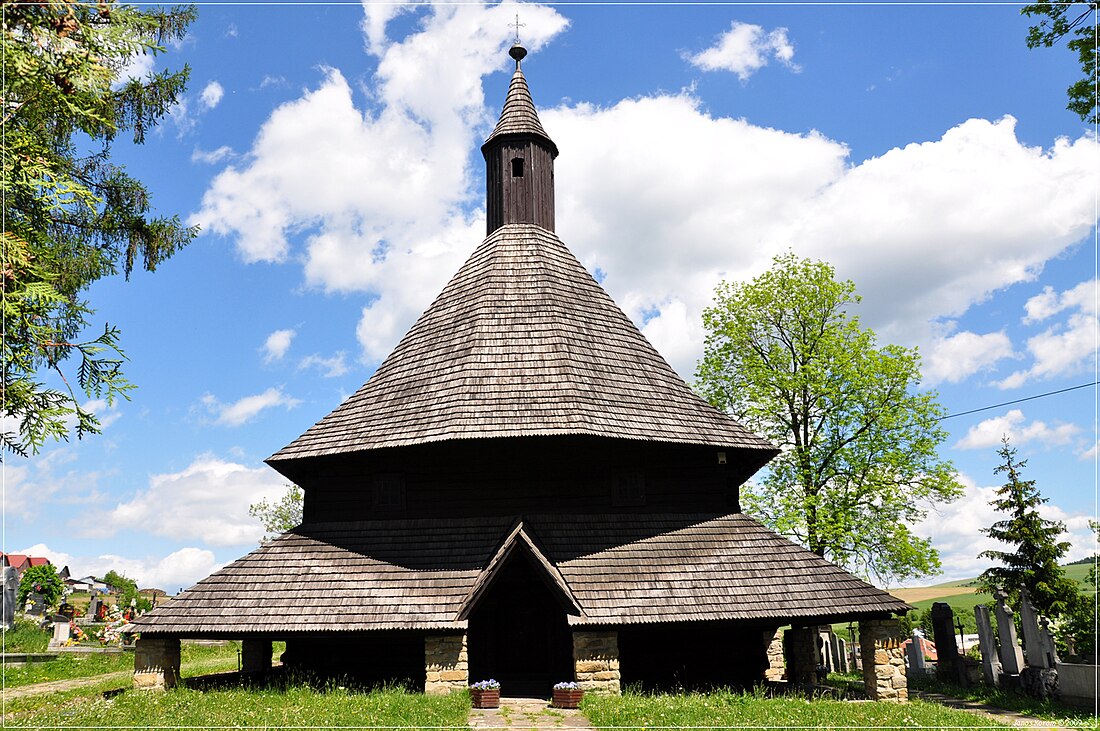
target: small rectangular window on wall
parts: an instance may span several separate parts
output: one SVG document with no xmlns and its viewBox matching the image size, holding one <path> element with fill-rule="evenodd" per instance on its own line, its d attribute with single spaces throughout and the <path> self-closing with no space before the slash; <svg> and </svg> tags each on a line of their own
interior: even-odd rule
<svg viewBox="0 0 1100 731">
<path fill-rule="evenodd" d="M 372 490 L 372 510 L 379 512 L 399 512 L 405 510 L 406 500 L 404 475 L 399 473 L 389 473 L 374 476 Z"/>
<path fill-rule="evenodd" d="M 524 159 L 519 157 L 511 159 L 511 169 L 512 177 L 524 177 Z"/>
<path fill-rule="evenodd" d="M 612 505 L 618 507 L 643 506 L 646 501 L 644 475 L 638 471 L 623 471 L 614 474 L 612 480 Z"/>
</svg>

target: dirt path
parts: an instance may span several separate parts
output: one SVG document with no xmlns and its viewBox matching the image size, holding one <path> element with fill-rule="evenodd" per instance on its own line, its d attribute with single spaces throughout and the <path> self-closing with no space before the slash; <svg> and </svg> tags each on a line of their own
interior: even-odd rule
<svg viewBox="0 0 1100 731">
<path fill-rule="evenodd" d="M 550 708 L 547 700 L 539 699 L 501 698 L 501 707 L 497 709 L 472 709 L 468 721 L 470 729 L 507 729 L 511 731 L 523 731 L 539 729 L 594 729 L 587 718 L 578 710 L 567 710 Z"/>
<path fill-rule="evenodd" d="M 1070 731 L 1066 727 L 1057 725 L 1053 722 L 973 701 L 965 700 L 941 694 L 921 692 L 913 696 L 926 701 L 984 716 L 1000 723 L 1022 728 L 1034 729 L 1038 731 Z"/>
<path fill-rule="evenodd" d="M 60 692 L 96 685 L 107 680 L 120 680 L 127 679 L 133 674 L 133 670 L 124 670 L 87 677 L 53 681 L 5 689 L 4 694 L 6 700 L 41 694 Z M 215 667 L 226 662 L 226 658 L 213 658 L 186 665 L 186 669 L 192 674 L 194 670 L 199 670 Z"/>
</svg>

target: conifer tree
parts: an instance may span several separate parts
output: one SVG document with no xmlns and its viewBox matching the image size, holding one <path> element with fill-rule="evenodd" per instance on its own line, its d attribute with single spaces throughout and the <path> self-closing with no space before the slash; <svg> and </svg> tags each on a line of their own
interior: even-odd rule
<svg viewBox="0 0 1100 731">
<path fill-rule="evenodd" d="M 130 78 L 128 68 L 183 36 L 196 15 L 194 7 L 142 7 L 110 1 L 43 0 L 31 3 L 4 2 L 0 22 L 0 47 L 4 60 L 0 125 L 4 153 L 0 158 L 0 274 L 2 358 L 0 450 L 26 456 L 50 441 L 99 432 L 97 417 L 80 403 L 84 398 L 127 398 L 132 386 L 121 371 L 124 359 L 117 328 L 107 323 L 88 334 L 94 311 L 84 295 L 95 280 L 122 272 L 128 278 L 135 266 L 152 271 L 198 233 L 174 216 L 157 215 L 145 186 L 112 160 L 112 144 L 125 132 L 138 145 L 178 101 L 186 86 L 189 70 L 150 72 L 143 79 Z"/>
<path fill-rule="evenodd" d="M 1008 516 L 981 532 L 1014 548 L 1009 551 L 986 550 L 978 557 L 994 559 L 1002 565 L 987 569 L 978 578 L 981 587 L 991 593 L 997 587 L 1008 592 L 1010 605 L 1018 605 L 1021 587 L 1026 587 L 1033 603 L 1039 613 L 1053 619 L 1074 611 L 1081 598 L 1076 583 L 1067 577 L 1059 562 L 1071 545 L 1059 539 L 1066 529 L 1061 522 L 1044 519 L 1038 512 L 1038 507 L 1046 502 L 1032 480 L 1023 480 L 1021 474 L 1028 461 L 1016 459 L 1016 449 L 1010 446 L 1009 438 L 1003 436 L 1002 447 L 997 451 L 1003 461 L 993 472 L 1006 475 L 1007 481 L 996 492 L 998 497 L 991 501 L 996 510 Z"/>
</svg>

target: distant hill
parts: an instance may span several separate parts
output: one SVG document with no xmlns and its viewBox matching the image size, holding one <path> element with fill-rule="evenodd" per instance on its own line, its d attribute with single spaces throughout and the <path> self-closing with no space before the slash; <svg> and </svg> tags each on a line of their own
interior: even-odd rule
<svg viewBox="0 0 1100 731">
<path fill-rule="evenodd" d="M 957 610 L 972 611 L 974 605 L 991 601 L 991 596 L 977 590 L 977 577 L 973 577 L 924 587 L 919 587 L 888 589 L 889 593 L 921 609 L 929 608 L 934 601 L 945 601 Z M 1096 588 L 1087 582 L 1088 571 L 1092 565 L 1092 558 L 1085 562 L 1078 561 L 1063 565 L 1067 576 L 1077 582 L 1082 592 L 1095 593 Z"/>
</svg>

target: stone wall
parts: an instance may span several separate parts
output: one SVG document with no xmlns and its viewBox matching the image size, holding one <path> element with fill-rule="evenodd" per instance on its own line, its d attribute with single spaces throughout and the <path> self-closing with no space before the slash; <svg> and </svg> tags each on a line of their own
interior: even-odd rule
<svg viewBox="0 0 1100 731">
<path fill-rule="evenodd" d="M 469 683 L 469 677 L 466 635 L 447 634 L 449 635 L 426 635 L 424 642 L 425 670 L 425 693 L 431 695 L 442 695 L 457 690 L 465 689 Z"/>
<path fill-rule="evenodd" d="M 616 631 L 587 631 L 573 630 L 573 651 L 575 679 L 582 689 L 589 692 L 619 695 L 621 691 L 621 681 L 618 645 L 618 636 Z"/>
<path fill-rule="evenodd" d="M 135 668 L 133 678 L 133 686 L 139 689 L 162 690 L 174 687 L 179 682 L 181 661 L 180 650 L 180 640 L 176 638 L 159 638 L 148 637 L 137 639 L 135 647 Z"/>
<path fill-rule="evenodd" d="M 769 681 L 779 681 L 784 678 L 786 671 L 783 648 L 782 631 L 777 629 L 776 630 L 768 629 L 763 632 L 763 641 L 766 648 L 768 666 L 765 671 L 765 679 Z"/>
<path fill-rule="evenodd" d="M 864 620 L 860 622 L 860 648 L 862 657 L 865 691 L 870 700 L 904 702 L 908 700 L 907 682 L 904 655 L 898 622 L 895 618 L 883 620 Z"/>
<path fill-rule="evenodd" d="M 797 627 L 786 631 L 785 652 L 787 682 L 793 685 L 810 686 L 816 684 L 816 669 L 819 661 L 818 632 L 817 627 Z"/>
</svg>

